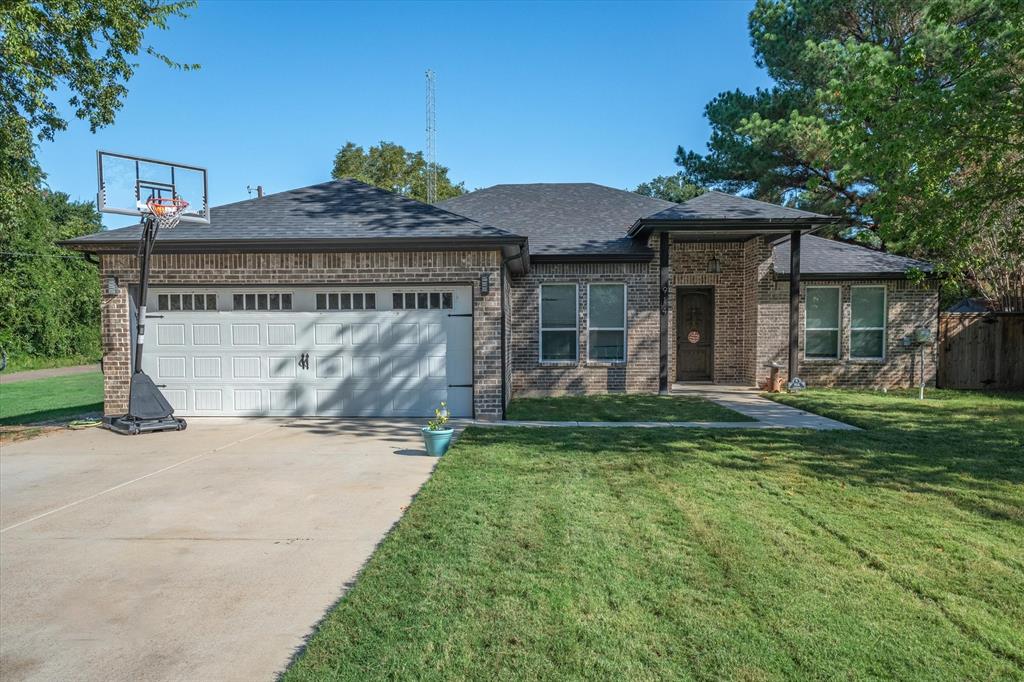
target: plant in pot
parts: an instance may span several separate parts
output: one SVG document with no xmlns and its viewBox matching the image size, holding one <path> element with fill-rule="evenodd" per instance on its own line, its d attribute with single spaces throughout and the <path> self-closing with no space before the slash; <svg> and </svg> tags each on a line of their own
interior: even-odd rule
<svg viewBox="0 0 1024 682">
<path fill-rule="evenodd" d="M 445 402 L 441 402 L 439 407 L 435 409 L 435 418 L 429 421 L 427 426 L 422 429 L 427 454 L 431 456 L 442 456 L 448 449 L 455 430 L 447 426 L 449 415 Z"/>
</svg>

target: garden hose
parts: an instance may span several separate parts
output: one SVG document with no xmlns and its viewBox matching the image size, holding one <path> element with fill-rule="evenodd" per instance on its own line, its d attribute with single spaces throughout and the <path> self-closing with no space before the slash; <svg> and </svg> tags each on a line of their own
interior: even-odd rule
<svg viewBox="0 0 1024 682">
<path fill-rule="evenodd" d="M 68 423 L 68 428 L 74 430 L 79 430 L 101 426 L 103 420 L 95 419 L 81 419 L 79 420 L 74 420 Z"/>
</svg>

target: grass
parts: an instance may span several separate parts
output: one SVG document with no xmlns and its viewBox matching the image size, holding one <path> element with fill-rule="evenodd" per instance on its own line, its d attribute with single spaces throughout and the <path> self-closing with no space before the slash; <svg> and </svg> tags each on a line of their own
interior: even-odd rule
<svg viewBox="0 0 1024 682">
<path fill-rule="evenodd" d="M 26 424 L 64 418 L 92 412 L 101 412 L 103 408 L 103 377 L 99 371 L 88 373 L 0 384 L 0 425 Z"/>
<path fill-rule="evenodd" d="M 610 394 L 594 396 L 571 396 L 547 398 L 522 398 L 513 400 L 507 411 L 507 418 L 511 420 L 550 421 L 612 421 L 741 422 L 754 420 L 739 413 L 699 397 L 691 396 L 664 396 L 641 394 Z"/>
<path fill-rule="evenodd" d="M 345 596 L 326 617 L 283 680 L 456 679 L 1022 679 L 1024 669 L 1024 397 L 942 393 L 925 403 L 896 395 L 808 391 L 786 401 L 864 426 L 860 432 L 669 429 L 467 429 Z"/>
<path fill-rule="evenodd" d="M 95 355 L 78 355 L 54 358 L 50 357 L 41 357 L 14 355 L 10 356 L 4 374 L 9 374 L 17 372 L 41 369 L 57 368 L 71 366 L 98 364 L 100 360 L 99 354 Z"/>
</svg>

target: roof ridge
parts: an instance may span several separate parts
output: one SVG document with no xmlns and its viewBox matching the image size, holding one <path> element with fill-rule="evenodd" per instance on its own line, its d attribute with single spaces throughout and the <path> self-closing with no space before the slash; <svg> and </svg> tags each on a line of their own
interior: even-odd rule
<svg viewBox="0 0 1024 682">
<path fill-rule="evenodd" d="M 827 215 L 814 212 L 781 204 L 777 204 L 749 197 L 732 194 L 713 189 L 709 189 L 699 195 L 688 200 L 679 205 L 684 205 L 690 202 L 711 194 L 718 194 L 733 199 L 737 199 L 756 203 L 774 208 L 782 208 L 820 217 L 832 217 Z"/>
</svg>

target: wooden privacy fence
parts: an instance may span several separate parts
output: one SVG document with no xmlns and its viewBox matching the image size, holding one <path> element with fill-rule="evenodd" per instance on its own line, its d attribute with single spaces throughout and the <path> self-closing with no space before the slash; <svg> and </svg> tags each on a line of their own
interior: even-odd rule
<svg viewBox="0 0 1024 682">
<path fill-rule="evenodd" d="M 939 317 L 938 336 L 938 368 L 937 385 L 942 388 L 973 389 L 1024 389 L 1024 313 L 941 313 Z"/>
</svg>

